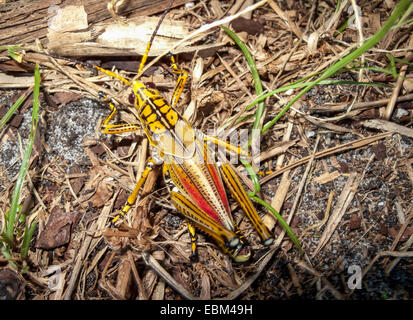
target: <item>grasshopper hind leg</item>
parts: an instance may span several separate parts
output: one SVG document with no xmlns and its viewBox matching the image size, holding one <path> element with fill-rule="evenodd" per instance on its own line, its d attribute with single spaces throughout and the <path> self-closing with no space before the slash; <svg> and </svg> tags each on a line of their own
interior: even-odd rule
<svg viewBox="0 0 413 320">
<path fill-rule="evenodd" d="M 192 262 L 196 262 L 200 259 L 198 259 L 197 248 L 197 236 L 195 226 L 188 221 L 190 220 L 185 219 L 187 222 L 188 231 L 190 236 L 191 242 L 191 252 L 190 257 L 189 257 Z M 167 169 L 167 166 L 164 166 L 163 174 L 164 178 L 164 180 L 169 190 L 170 191 L 174 189 L 175 187 L 171 180 L 169 172 Z"/>
<path fill-rule="evenodd" d="M 208 235 L 212 237 L 223 252 L 231 256 L 234 261 L 239 262 L 244 262 L 250 259 L 250 251 L 244 247 L 245 244 L 243 240 L 239 238 L 237 234 L 224 228 L 217 223 L 211 220 L 200 210 L 196 206 L 192 204 L 190 200 L 180 193 L 172 191 L 171 194 L 171 200 L 175 207 L 189 222 L 189 226 L 190 230 L 192 247 L 191 257 L 196 257 L 196 243 L 195 228 L 193 228 L 192 221 L 196 227 Z"/>
<path fill-rule="evenodd" d="M 219 245 L 223 251 L 230 255 L 236 262 L 245 262 L 249 260 L 251 254 L 249 250 L 246 246 L 243 235 L 241 236 L 237 245 L 233 248 L 229 248 L 220 244 Z M 187 221 L 188 225 L 188 230 L 190 235 L 191 241 L 191 251 L 190 260 L 193 262 L 197 262 L 199 259 L 197 251 L 197 238 L 195 226 L 191 222 Z M 239 230 L 237 226 L 235 226 L 237 230 Z"/>
<path fill-rule="evenodd" d="M 254 226 L 258 233 L 261 239 L 263 244 L 267 246 L 271 244 L 274 240 L 273 236 L 261 219 L 241 183 L 236 173 L 229 164 L 225 163 L 219 165 L 219 170 L 225 184 L 228 188 L 232 196 L 238 203 Z M 249 153 L 241 148 L 233 145 L 216 137 L 204 135 L 202 138 L 208 149 L 207 142 L 211 142 L 217 146 L 224 147 L 229 151 L 239 155 L 239 156 L 250 157 Z M 242 241 L 242 237 L 238 228 L 235 224 L 234 228 Z"/>
<path fill-rule="evenodd" d="M 247 195 L 234 171 L 229 164 L 223 164 L 220 169 L 225 182 L 230 192 L 233 197 L 238 203 L 246 214 L 254 226 L 258 233 L 261 239 L 263 244 L 268 246 L 272 243 L 274 239 L 272 235 L 259 216 L 251 201 Z"/>
</svg>

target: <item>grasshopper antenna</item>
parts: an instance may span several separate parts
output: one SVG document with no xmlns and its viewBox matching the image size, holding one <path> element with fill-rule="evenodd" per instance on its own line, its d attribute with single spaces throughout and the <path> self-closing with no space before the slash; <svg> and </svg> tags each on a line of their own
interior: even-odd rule
<svg viewBox="0 0 413 320">
<path fill-rule="evenodd" d="M 166 15 L 169 11 L 171 8 L 174 1 L 175 0 L 171 0 L 162 15 L 154 31 L 151 36 L 150 40 L 147 45 L 146 49 L 141 61 L 138 72 L 138 77 L 139 77 L 143 69 L 145 64 L 148 57 L 148 55 L 154 39 L 160 27 L 160 26 Z"/>
</svg>

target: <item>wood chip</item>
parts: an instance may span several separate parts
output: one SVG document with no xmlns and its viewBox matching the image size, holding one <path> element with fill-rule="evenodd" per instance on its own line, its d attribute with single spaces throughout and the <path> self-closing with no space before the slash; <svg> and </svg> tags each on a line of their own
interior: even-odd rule
<svg viewBox="0 0 413 320">
<path fill-rule="evenodd" d="M 339 177 L 341 175 L 339 171 L 337 170 L 336 170 L 332 172 L 326 172 L 319 176 L 315 178 L 314 179 L 315 182 L 320 184 L 324 184 L 328 182 L 332 181 Z"/>
<path fill-rule="evenodd" d="M 357 213 L 353 213 L 351 216 L 350 220 L 349 225 L 350 230 L 354 230 L 359 228 L 361 224 L 361 220 Z"/>
<path fill-rule="evenodd" d="M 88 18 L 84 6 L 67 6 L 59 9 L 49 24 L 48 33 L 48 48 L 51 53 L 63 56 L 82 56 L 86 53 L 89 56 L 118 56 L 136 54 L 142 55 L 145 53 L 146 45 L 158 23 L 159 17 L 144 17 L 129 18 L 125 21 L 113 21 L 111 20 L 93 25 L 93 33 L 88 26 Z M 162 23 L 157 33 L 157 39 L 153 43 L 149 54 L 156 57 L 189 34 L 188 27 L 186 21 L 178 21 L 165 19 Z"/>
<path fill-rule="evenodd" d="M 33 43 L 37 37 L 43 42 L 46 38 L 51 18 L 56 15 L 58 10 L 61 10 L 70 5 L 78 5 L 80 1 L 72 0 L 65 1 L 57 0 L 49 0 L 30 2 L 20 0 L 5 4 L 0 22 L 0 43 L 4 44 L 29 43 Z M 128 18 L 147 16 L 156 13 L 163 12 L 171 0 L 154 0 L 150 1 L 144 0 L 127 1 L 127 3 L 118 14 L 124 15 L 128 15 Z M 108 2 L 104 1 L 83 1 L 84 9 L 87 14 L 87 20 L 89 28 L 102 21 L 108 21 L 112 19 L 111 13 L 108 9 Z M 191 0 L 175 0 L 172 7 L 176 7 Z M 74 19 L 73 15 L 70 19 Z M 5 11 L 6 7 L 9 10 Z"/>
<path fill-rule="evenodd" d="M 32 76 L 21 76 L 15 77 L 17 76 L 8 75 L 4 73 L 0 73 L 0 88 L 26 88 L 34 85 L 34 77 Z"/>
<path fill-rule="evenodd" d="M 264 30 L 264 26 L 260 22 L 248 19 L 245 19 L 244 17 L 240 17 L 232 21 L 231 25 L 233 28 L 235 32 L 242 32 L 244 31 L 251 35 L 256 35 L 261 34 Z"/>
</svg>

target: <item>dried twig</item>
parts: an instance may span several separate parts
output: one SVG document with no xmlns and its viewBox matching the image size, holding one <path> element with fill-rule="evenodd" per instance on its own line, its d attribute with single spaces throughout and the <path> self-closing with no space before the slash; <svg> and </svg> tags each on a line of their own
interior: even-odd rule
<svg viewBox="0 0 413 320">
<path fill-rule="evenodd" d="M 409 128 L 405 126 L 402 126 L 392 122 L 380 119 L 373 119 L 362 122 L 363 126 L 370 128 L 387 131 L 389 132 L 396 133 L 412 138 L 413 138 L 413 129 Z"/>
<path fill-rule="evenodd" d="M 391 98 L 385 98 L 387 99 L 382 99 L 374 101 L 364 102 L 355 102 L 351 107 L 352 110 L 365 110 L 373 108 L 378 108 L 385 105 L 389 102 Z M 315 106 L 310 110 L 311 112 L 324 113 L 341 112 L 346 111 L 349 107 L 349 103 L 344 103 L 342 104 L 331 105 L 321 106 Z M 409 101 L 413 99 L 413 94 L 406 94 L 408 95 L 398 96 L 395 102 L 402 102 Z"/>
<path fill-rule="evenodd" d="M 362 147 L 377 141 L 385 138 L 389 136 L 389 133 L 385 133 L 383 134 L 378 134 L 378 135 L 361 139 L 341 145 L 324 150 L 321 151 L 316 154 L 315 157 L 317 159 L 330 155 L 341 152 Z M 305 163 L 311 159 L 311 156 L 307 156 L 293 163 L 288 165 L 277 171 L 268 175 L 260 180 L 260 184 L 263 184 L 284 172 L 289 170 L 302 164 Z"/>
<path fill-rule="evenodd" d="M 398 251 L 381 251 L 383 252 L 379 252 L 369 264 L 369 265 L 363 270 L 362 275 L 363 278 L 372 267 L 377 260 L 382 257 L 387 256 L 402 258 L 405 257 L 413 257 L 413 251 L 400 252 Z"/>
<path fill-rule="evenodd" d="M 157 274 L 163 278 L 170 286 L 178 292 L 185 298 L 191 300 L 196 300 L 197 298 L 195 297 L 188 291 L 179 284 L 151 255 L 147 252 L 143 252 L 142 255 L 144 262 L 154 270 L 155 270 Z"/>
</svg>

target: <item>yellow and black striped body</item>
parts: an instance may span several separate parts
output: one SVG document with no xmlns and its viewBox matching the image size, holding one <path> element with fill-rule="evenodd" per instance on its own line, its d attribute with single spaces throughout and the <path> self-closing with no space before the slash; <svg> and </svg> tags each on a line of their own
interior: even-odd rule
<svg viewBox="0 0 413 320">
<path fill-rule="evenodd" d="M 180 115 L 174 107 L 167 103 L 165 99 L 161 96 L 157 90 L 147 88 L 142 82 L 133 82 L 132 85 L 135 98 L 135 106 L 138 110 L 141 123 L 144 130 L 151 144 L 157 148 L 161 155 L 166 154 L 177 156 L 179 158 L 188 158 L 192 157 L 194 150 L 195 132 L 187 120 Z"/>
<path fill-rule="evenodd" d="M 223 164 L 222 168 L 218 167 L 208 148 L 207 141 L 211 141 L 219 145 L 221 140 L 205 137 L 194 129 L 185 118 L 161 96 L 158 91 L 147 87 L 142 82 L 133 82 L 132 86 L 135 97 L 135 106 L 138 111 L 140 122 L 151 144 L 162 158 L 164 167 L 163 171 L 165 179 L 171 183 L 173 187 L 170 191 L 172 202 L 178 211 L 198 228 L 212 237 L 223 250 L 235 260 L 240 262 L 248 260 L 249 252 L 242 252 L 244 244 L 243 238 L 233 220 L 230 210 L 224 183 L 224 181 L 233 196 L 239 203 L 253 223 L 259 234 L 264 244 L 271 244 L 272 236 L 261 220 L 237 177 L 228 164 Z M 231 146 L 231 150 L 240 151 L 237 147 Z"/>
</svg>

